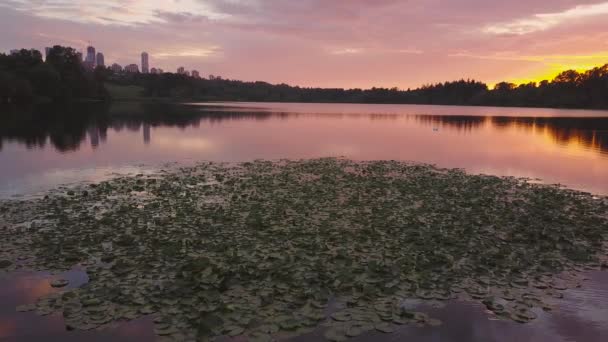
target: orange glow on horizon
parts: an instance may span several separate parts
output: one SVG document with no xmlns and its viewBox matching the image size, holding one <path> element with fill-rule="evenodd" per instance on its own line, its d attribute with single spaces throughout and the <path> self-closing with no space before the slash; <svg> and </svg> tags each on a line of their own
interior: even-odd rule
<svg viewBox="0 0 608 342">
<path fill-rule="evenodd" d="M 558 75 L 563 72 L 569 70 L 574 70 L 580 73 L 583 73 L 594 68 L 603 66 L 608 64 L 608 54 L 604 53 L 596 53 L 598 54 L 575 56 L 570 56 L 566 55 L 562 56 L 552 56 L 547 58 L 551 63 L 543 63 L 542 67 L 535 70 L 527 75 L 507 77 L 507 81 L 517 85 L 530 83 L 531 82 L 539 83 L 544 80 L 551 81 Z"/>
</svg>

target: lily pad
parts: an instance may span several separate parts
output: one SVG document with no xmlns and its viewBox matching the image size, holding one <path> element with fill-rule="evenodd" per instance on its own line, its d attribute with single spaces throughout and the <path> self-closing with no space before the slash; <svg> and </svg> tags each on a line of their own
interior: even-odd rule
<svg viewBox="0 0 608 342">
<path fill-rule="evenodd" d="M 69 283 L 69 281 L 65 279 L 55 279 L 50 282 L 50 285 L 55 288 L 59 288 L 67 286 Z"/>
</svg>

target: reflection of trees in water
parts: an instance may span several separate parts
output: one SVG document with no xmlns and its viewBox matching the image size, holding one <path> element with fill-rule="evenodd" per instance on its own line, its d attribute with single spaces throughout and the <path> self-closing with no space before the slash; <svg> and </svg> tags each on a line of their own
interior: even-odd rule
<svg viewBox="0 0 608 342">
<path fill-rule="evenodd" d="M 43 148 L 48 142 L 62 153 L 79 149 L 88 137 L 91 147 L 95 148 L 106 141 L 108 130 L 142 132 L 142 141 L 148 145 L 153 138 L 152 127 L 176 127 L 181 129 L 200 126 L 201 122 L 214 123 L 243 120 L 296 119 L 300 117 L 341 118 L 354 116 L 374 120 L 395 120 L 404 116 L 395 114 L 329 114 L 274 112 L 261 108 L 194 106 L 151 103 L 122 102 L 109 105 L 92 104 L 75 106 L 70 108 L 44 107 L 15 110 L 10 113 L 0 115 L 0 151 L 5 141 L 16 141 L 25 145 L 29 148 Z M 449 115 L 415 115 L 408 117 L 424 125 L 440 128 L 469 132 L 480 129 L 488 124 L 500 130 L 513 127 L 550 136 L 556 143 L 563 144 L 576 141 L 588 148 L 592 148 L 604 152 L 608 152 L 608 118 L 512 117 L 493 117 Z"/>
<path fill-rule="evenodd" d="M 125 130 L 135 132 L 142 131 L 143 140 L 147 145 L 152 139 L 151 127 L 177 127 L 183 129 L 189 127 L 198 127 L 201 121 L 216 122 L 228 120 L 236 120 L 251 119 L 262 120 L 270 118 L 273 114 L 266 112 L 255 113 L 249 112 L 206 112 L 197 107 L 162 104 L 118 103 L 114 105 L 81 105 L 69 108 L 46 107 L 11 109 L 11 112 L 0 115 L 0 151 L 5 141 L 16 141 L 23 144 L 28 148 L 44 148 L 48 142 L 61 152 L 77 151 L 88 136 L 91 147 L 95 148 L 106 141 L 108 130 L 120 131 Z M 287 117 L 287 113 L 277 115 Z"/>
<path fill-rule="evenodd" d="M 471 131 L 479 128 L 484 125 L 489 118 L 481 116 L 472 116 L 450 115 L 416 115 L 415 118 L 418 122 L 428 125 L 437 126 L 444 128 L 455 129 L 459 131 Z"/>
<path fill-rule="evenodd" d="M 579 118 L 565 117 L 509 117 L 505 116 L 497 117 L 471 116 L 441 115 L 417 115 L 415 117 L 418 122 L 428 125 L 438 126 L 447 129 L 452 129 L 460 131 L 470 131 L 478 129 L 487 124 L 498 129 L 505 129 L 516 128 L 539 134 L 546 134 L 553 139 L 555 143 L 562 145 L 566 145 L 571 142 L 575 141 L 587 148 L 594 149 L 604 153 L 608 153 L 608 117 L 583 117 Z"/>
<path fill-rule="evenodd" d="M 561 145 L 566 145 L 571 142 L 575 141 L 588 148 L 594 149 L 604 153 L 608 152 L 608 117 L 586 117 L 582 118 L 556 117 L 494 117 L 492 120 L 494 125 L 499 128 L 507 128 L 514 127 L 523 129 L 541 134 L 546 134 L 552 138 L 555 142 Z"/>
</svg>

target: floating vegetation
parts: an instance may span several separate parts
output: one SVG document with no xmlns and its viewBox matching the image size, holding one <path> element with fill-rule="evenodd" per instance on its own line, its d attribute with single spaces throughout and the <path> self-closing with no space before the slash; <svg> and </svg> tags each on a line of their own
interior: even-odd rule
<svg viewBox="0 0 608 342">
<path fill-rule="evenodd" d="M 51 287 L 58 288 L 64 287 L 68 285 L 68 280 L 62 279 L 57 279 L 50 282 Z"/>
<path fill-rule="evenodd" d="M 581 270 L 606 268 L 608 232 L 608 199 L 552 186 L 532 184 L 521 179 L 467 174 L 460 170 L 391 161 L 355 162 L 337 158 L 300 161 L 256 162 L 233 165 L 207 163 L 153 175 L 119 178 L 80 188 L 57 190 L 38 200 L 0 202 L 0 273 L 20 268 L 61 271 L 80 265 L 85 267 L 90 281 L 80 288 L 65 288 L 67 281 L 59 279 L 50 284 L 62 291 L 17 309 L 45 314 L 62 312 L 68 329 L 88 330 L 154 313 L 155 334 L 167 339 L 181 340 L 246 335 L 250 341 L 268 341 L 308 333 L 322 326 L 326 339 L 339 342 L 368 332 L 391 333 L 404 324 L 436 326 L 442 322 L 414 310 L 407 302 L 413 300 L 436 302 L 454 299 L 478 301 L 497 317 L 526 323 L 536 318 L 538 311 L 550 310 L 552 301 L 561 297 L 562 291 L 579 285 Z"/>
</svg>

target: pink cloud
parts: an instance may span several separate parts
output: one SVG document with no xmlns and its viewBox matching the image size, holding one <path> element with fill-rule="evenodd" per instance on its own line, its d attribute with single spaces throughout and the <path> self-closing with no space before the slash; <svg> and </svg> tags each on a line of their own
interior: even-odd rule
<svg viewBox="0 0 608 342">
<path fill-rule="evenodd" d="M 463 77 L 470 77 L 489 82 L 538 74 L 555 67 L 555 60 L 550 56 L 594 56 L 593 63 L 600 63 L 608 48 L 608 22 L 601 9 L 607 1 L 591 0 L 518 0 L 498 2 L 481 0 L 422 0 L 338 1 L 316 0 L 222 0 L 124 1 L 106 0 L 103 7 L 93 8 L 96 1 L 78 1 L 8 0 L 0 9 L 0 51 L 22 46 L 41 48 L 55 43 L 70 45 L 90 41 L 106 54 L 106 61 L 124 64 L 137 62 L 139 53 L 144 50 L 150 53 L 152 63 L 166 70 L 173 70 L 179 66 L 236 79 L 261 80 L 311 86 L 347 87 L 396 86 L 404 88 Z M 505 30 L 542 17 L 551 22 L 540 29 L 510 34 Z M 559 63 L 565 67 L 583 65 L 565 57 Z M 35 11 L 42 5 L 47 6 L 51 15 Z M 120 11 L 110 9 L 120 4 Z M 507 29 L 491 31 L 490 27 Z"/>
</svg>

